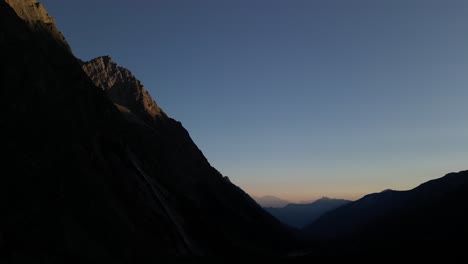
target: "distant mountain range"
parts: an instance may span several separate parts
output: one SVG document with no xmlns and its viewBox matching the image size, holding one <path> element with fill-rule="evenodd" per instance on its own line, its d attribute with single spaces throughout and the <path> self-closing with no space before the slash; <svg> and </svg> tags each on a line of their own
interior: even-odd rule
<svg viewBox="0 0 468 264">
<path fill-rule="evenodd" d="M 267 195 L 265 196 L 258 197 L 254 196 L 252 197 L 257 203 L 263 207 L 275 207 L 273 208 L 279 207 L 283 207 L 290 203 L 289 201 L 279 198 L 275 196 L 269 195 Z"/>
<path fill-rule="evenodd" d="M 305 204 L 297 204 L 291 203 L 283 207 L 264 207 L 265 210 L 274 216 L 282 222 L 292 227 L 301 228 L 311 223 L 325 213 L 341 206 L 349 203 L 351 201 L 339 199 L 333 199 L 324 197 L 319 199 L 314 202 Z"/>
<path fill-rule="evenodd" d="M 383 192 L 368 195 L 354 202 L 349 203 L 327 213 L 303 229 L 303 230 L 311 239 L 319 244 L 323 245 L 322 241 L 327 241 L 326 246 L 321 253 L 326 252 L 332 255 L 341 254 L 355 254 L 376 252 L 393 254 L 405 252 L 414 254 L 416 249 L 433 250 L 439 251 L 444 250 L 457 250 L 463 245 L 468 245 L 468 170 L 457 173 L 451 173 L 441 178 L 429 181 L 409 191 L 399 191 L 387 190 Z"/>
</svg>

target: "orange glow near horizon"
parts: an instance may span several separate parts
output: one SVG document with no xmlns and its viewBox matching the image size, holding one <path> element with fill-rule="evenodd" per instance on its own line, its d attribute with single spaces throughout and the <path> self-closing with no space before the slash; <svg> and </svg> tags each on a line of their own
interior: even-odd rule
<svg viewBox="0 0 468 264">
<path fill-rule="evenodd" d="M 251 191 L 247 189 L 243 189 L 252 197 L 273 196 L 289 202 L 296 203 L 305 203 L 312 202 L 323 197 L 333 198 L 338 199 L 344 199 L 354 201 L 359 199 L 368 194 L 374 192 L 364 193 L 307 193 L 278 193 L 280 194 L 273 193 L 259 192 Z"/>
<path fill-rule="evenodd" d="M 449 166 L 450 164 L 438 164 L 441 168 L 433 168 L 429 167 L 420 171 L 412 169 L 405 169 L 405 173 L 398 173 L 398 168 L 392 167 L 385 170 L 373 169 L 375 170 L 363 170 L 352 173 L 352 168 L 347 167 L 346 171 L 340 170 L 339 168 L 334 170 L 330 169 L 316 172 L 311 172 L 306 175 L 294 175 L 286 177 L 281 177 L 281 175 L 290 175 L 285 171 L 280 171 L 269 170 L 268 173 L 259 173 L 255 178 L 251 177 L 233 176 L 230 177 L 232 182 L 237 185 L 250 195 L 254 197 L 273 196 L 290 202 L 297 203 L 311 202 L 321 198 L 326 197 L 338 199 L 357 200 L 368 194 L 378 193 L 388 189 L 397 190 L 410 190 L 430 180 L 439 178 L 450 172 L 456 172 L 464 169 L 460 166 Z M 242 175 L 242 170 L 237 173 L 233 173 L 230 175 Z M 321 178 L 313 175 L 321 175 Z M 346 177 L 341 177 L 341 175 L 346 175 Z M 295 178 L 300 180 L 292 180 Z"/>
</svg>

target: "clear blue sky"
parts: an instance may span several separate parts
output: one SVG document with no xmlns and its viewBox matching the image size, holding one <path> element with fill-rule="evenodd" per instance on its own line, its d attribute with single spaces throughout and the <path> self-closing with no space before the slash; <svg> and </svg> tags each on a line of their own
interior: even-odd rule
<svg viewBox="0 0 468 264">
<path fill-rule="evenodd" d="M 311 200 L 321 196 L 352 198 L 389 188 L 407 189 L 452 171 L 468 170 L 468 0 L 219 0 L 126 0 L 82 0 L 78 1 L 42 0 L 70 43 L 76 56 L 85 60 L 102 55 L 111 55 L 117 63 L 130 69 L 145 85 L 157 102 L 169 115 L 182 122 L 214 167 L 254 196 L 269 194 L 292 200 Z"/>
</svg>

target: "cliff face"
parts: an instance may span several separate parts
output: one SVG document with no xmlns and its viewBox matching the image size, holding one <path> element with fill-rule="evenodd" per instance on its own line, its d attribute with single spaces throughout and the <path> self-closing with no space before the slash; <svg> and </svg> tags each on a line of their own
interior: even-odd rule
<svg viewBox="0 0 468 264">
<path fill-rule="evenodd" d="M 5 0 L 5 2 L 11 6 L 15 11 L 18 16 L 23 20 L 29 23 L 35 23 L 40 22 L 46 24 L 56 24 L 52 17 L 48 14 L 43 5 L 35 0 Z"/>
<path fill-rule="evenodd" d="M 94 61 L 88 71 L 90 77 L 82 70 L 82 66 L 71 53 L 66 42 L 59 39 L 53 23 L 49 26 L 43 8 L 34 1 L 0 0 L 0 46 L 2 69 L 0 76 L 2 107 L 0 113 L 4 143 L 4 172 L 0 178 L 0 252 L 7 252 L 0 257 L 60 264 L 69 257 L 85 262 L 97 261 L 134 262 L 140 259 L 157 259 L 159 255 L 230 254 L 280 254 L 285 252 L 291 239 L 289 231 L 261 209 L 248 195 L 231 183 L 211 166 L 180 123 L 166 116 L 130 73 L 104 58 Z"/>
<path fill-rule="evenodd" d="M 121 67 L 114 63 L 109 56 L 103 56 L 90 61 L 83 64 L 83 69 L 90 77 L 95 84 L 106 92 L 110 99 L 116 104 L 124 107 L 137 115 L 145 121 L 150 122 L 159 116 L 165 117 L 166 116 L 151 97 L 148 92 L 137 78 L 127 69 Z"/>
<path fill-rule="evenodd" d="M 36 31 L 41 31 L 50 36 L 54 38 L 59 43 L 69 50 L 70 48 L 64 37 L 57 27 L 53 18 L 48 13 L 44 7 L 42 3 L 37 2 L 37 0 L 5 0 L 6 3 L 13 8 L 15 12 L 23 21 L 27 23 L 30 28 Z"/>
</svg>

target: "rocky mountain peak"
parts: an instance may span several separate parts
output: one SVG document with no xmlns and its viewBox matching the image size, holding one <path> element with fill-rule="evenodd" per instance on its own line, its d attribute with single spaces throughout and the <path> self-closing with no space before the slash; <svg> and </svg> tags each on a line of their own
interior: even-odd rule
<svg viewBox="0 0 468 264">
<path fill-rule="evenodd" d="M 43 5 L 35 0 L 5 0 L 15 11 L 19 17 L 25 21 L 30 22 L 37 22 L 39 21 L 46 24 L 55 23 L 54 19 L 49 15 Z"/>
<path fill-rule="evenodd" d="M 53 37 L 56 41 L 63 45 L 67 50 L 71 50 L 62 33 L 58 29 L 52 16 L 49 15 L 47 11 L 41 3 L 36 0 L 4 0 L 8 5 L 12 7 L 16 14 L 29 25 L 30 28 L 36 31 L 45 31 L 48 35 Z"/>
<path fill-rule="evenodd" d="M 140 81 L 127 69 L 117 65 L 110 56 L 102 56 L 87 62 L 83 62 L 82 66 L 84 70 L 95 84 L 106 92 L 112 101 L 118 106 L 120 110 L 130 111 L 141 119 L 147 122 L 152 122 L 155 118 L 162 117 L 166 117 L 166 115 L 156 103 Z"/>
</svg>

